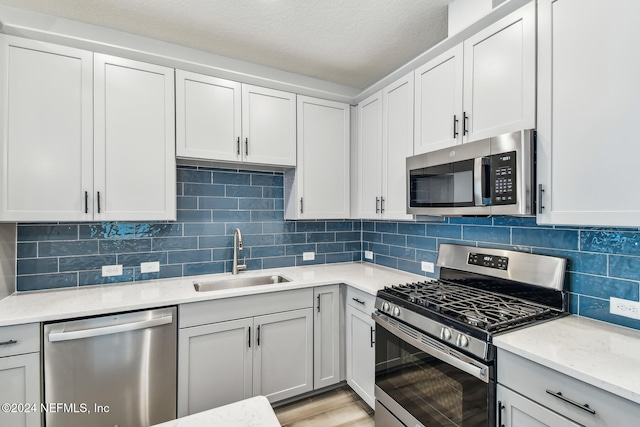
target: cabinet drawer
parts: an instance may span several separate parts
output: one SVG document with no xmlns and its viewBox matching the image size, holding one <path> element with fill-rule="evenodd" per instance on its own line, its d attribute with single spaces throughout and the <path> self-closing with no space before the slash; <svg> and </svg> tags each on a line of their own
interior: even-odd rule
<svg viewBox="0 0 640 427">
<path fill-rule="evenodd" d="M 528 398 L 584 426 L 613 427 L 627 425 L 634 425 L 640 417 L 640 405 L 596 387 L 524 358 L 505 351 L 500 350 L 498 354 L 498 382 Z M 579 405 L 588 405 L 588 408 L 581 408 L 561 398 L 566 398 Z M 590 413 L 586 409 L 594 410 L 595 414 Z M 556 393 L 561 393 L 561 397 Z"/>
<path fill-rule="evenodd" d="M 347 304 L 367 314 L 372 314 L 375 310 L 374 303 L 375 305 L 375 296 L 368 293 L 352 287 L 347 285 L 346 299 L 347 297 Z"/>
<path fill-rule="evenodd" d="M 40 325 L 36 323 L 11 326 L 0 327 L 0 357 L 35 352 L 40 351 Z"/>
<path fill-rule="evenodd" d="M 236 297 L 183 304 L 179 306 L 179 327 L 182 328 L 218 322 L 244 318 L 280 312 L 312 307 L 314 302 L 313 295 L 313 288 L 308 288 Z"/>
</svg>

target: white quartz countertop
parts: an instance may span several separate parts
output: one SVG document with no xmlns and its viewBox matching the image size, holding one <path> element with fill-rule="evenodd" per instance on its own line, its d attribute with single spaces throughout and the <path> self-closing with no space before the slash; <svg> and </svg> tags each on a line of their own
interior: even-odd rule
<svg viewBox="0 0 640 427">
<path fill-rule="evenodd" d="M 295 289 L 331 284 L 344 283 L 373 295 L 386 285 L 399 284 L 417 280 L 425 280 L 426 277 L 364 262 L 357 262 L 249 271 L 242 272 L 236 277 L 229 273 L 135 282 L 126 284 L 108 285 L 42 291 L 18 292 L 0 301 L 0 326 L 57 320 L 188 303 L 192 302 Z M 204 292 L 196 292 L 192 284 L 197 281 L 203 282 L 228 278 L 281 275 L 291 280 L 290 282 Z"/>
<path fill-rule="evenodd" d="M 640 404 L 640 331 L 573 315 L 494 337 L 493 342 L 497 347 L 508 351 L 632 401 Z"/>
<path fill-rule="evenodd" d="M 153 427 L 279 427 L 281 426 L 267 398 L 263 396 L 254 397 L 209 410 L 194 414 L 156 425 Z"/>
</svg>

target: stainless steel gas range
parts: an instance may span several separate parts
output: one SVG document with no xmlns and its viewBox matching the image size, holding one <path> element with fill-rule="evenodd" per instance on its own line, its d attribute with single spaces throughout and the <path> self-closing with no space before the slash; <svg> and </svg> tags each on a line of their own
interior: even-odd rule
<svg viewBox="0 0 640 427">
<path fill-rule="evenodd" d="M 551 320 L 567 314 L 564 287 L 566 259 L 513 251 L 446 244 L 440 244 L 437 264 L 440 268 L 440 279 L 388 287 L 378 292 L 373 317 L 376 323 L 375 419 L 377 427 L 408 426 L 412 427 L 429 426 L 475 427 L 496 425 L 497 404 L 495 398 L 496 353 L 492 343 L 492 336 L 536 323 Z"/>
</svg>

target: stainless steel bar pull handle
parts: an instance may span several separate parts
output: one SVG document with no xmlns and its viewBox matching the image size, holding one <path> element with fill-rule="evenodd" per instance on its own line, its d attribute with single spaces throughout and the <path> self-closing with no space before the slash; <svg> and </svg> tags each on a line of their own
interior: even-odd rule
<svg viewBox="0 0 640 427">
<path fill-rule="evenodd" d="M 459 134 L 458 129 L 458 124 L 459 120 L 458 120 L 456 115 L 454 115 L 453 118 L 453 139 L 456 139 Z"/>
<path fill-rule="evenodd" d="M 379 213 L 380 211 L 379 202 L 380 204 L 380 200 L 377 196 L 376 198 L 376 210 L 375 208 L 376 213 Z"/>
<path fill-rule="evenodd" d="M 544 209 L 543 200 L 544 189 L 542 185 L 543 184 L 538 184 L 538 202 L 537 200 L 538 206 L 538 213 L 542 214 Z"/>
<path fill-rule="evenodd" d="M 237 155 L 239 156 L 241 154 L 240 149 L 240 137 L 238 137 L 237 140 Z"/>
<path fill-rule="evenodd" d="M 385 210 L 384 205 L 385 200 L 384 197 L 381 197 L 381 204 L 380 202 L 381 209 L 381 213 L 384 213 Z"/>
<path fill-rule="evenodd" d="M 301 196 L 300 201 L 300 212 L 301 214 L 304 213 L 303 208 L 303 199 Z"/>
<path fill-rule="evenodd" d="M 467 116 L 466 112 L 463 112 L 463 135 L 467 135 L 468 133 L 468 120 L 469 116 Z"/>
<path fill-rule="evenodd" d="M 248 138 L 245 138 L 245 155 L 249 156 L 248 155 Z"/>
<path fill-rule="evenodd" d="M 590 408 L 588 404 L 582 404 L 564 396 L 563 396 L 561 392 L 554 392 L 548 389 L 547 388 L 546 393 L 551 395 L 565 402 L 575 406 L 591 414 L 595 415 L 596 411 Z"/>
<path fill-rule="evenodd" d="M 0 342 L 0 346 L 8 345 L 17 344 L 18 341 L 16 340 L 11 339 L 11 340 L 3 342 Z"/>
<path fill-rule="evenodd" d="M 53 332 L 48 335 L 49 342 L 56 342 L 73 340 L 100 336 L 143 329 L 168 324 L 173 322 L 173 316 L 165 316 L 158 318 L 147 320 L 123 324 L 90 329 L 66 332 Z"/>
</svg>

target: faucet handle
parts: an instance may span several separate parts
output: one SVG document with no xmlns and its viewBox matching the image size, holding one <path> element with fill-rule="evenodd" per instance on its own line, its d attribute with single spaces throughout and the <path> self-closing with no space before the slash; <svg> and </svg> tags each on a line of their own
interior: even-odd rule
<svg viewBox="0 0 640 427">
<path fill-rule="evenodd" d="M 246 256 L 244 256 L 243 264 L 239 265 L 238 264 L 238 269 L 246 269 L 247 265 L 246 264 Z"/>
</svg>

